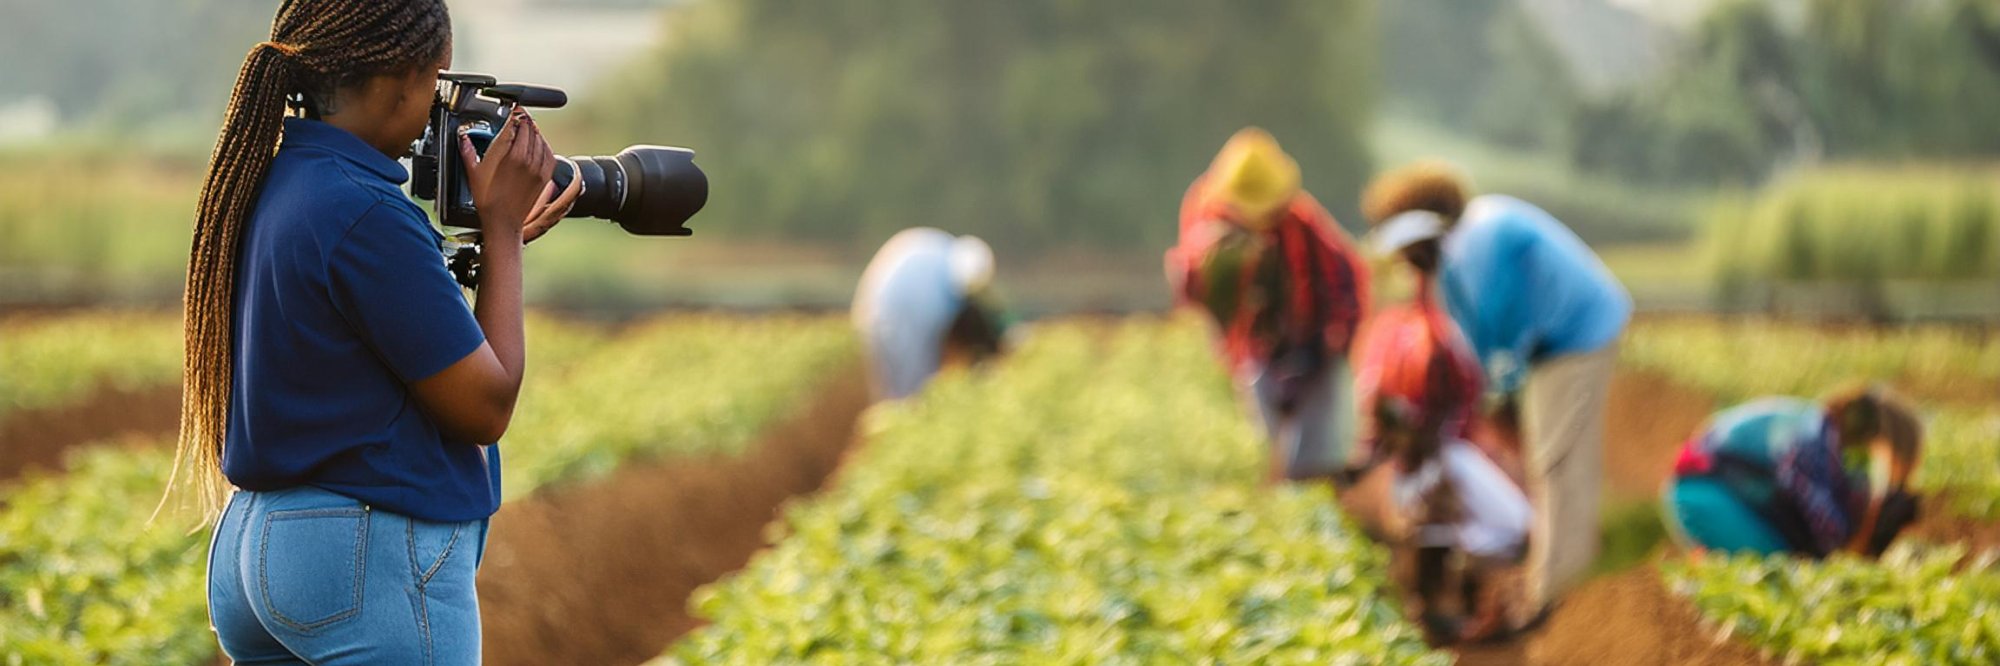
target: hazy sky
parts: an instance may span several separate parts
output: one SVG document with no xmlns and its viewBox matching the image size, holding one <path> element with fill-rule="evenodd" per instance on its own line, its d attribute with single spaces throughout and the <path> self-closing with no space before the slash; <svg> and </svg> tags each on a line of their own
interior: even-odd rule
<svg viewBox="0 0 2000 666">
<path fill-rule="evenodd" d="M 1613 4 L 1623 6 L 1647 14 L 1665 22 L 1677 25 L 1686 25 L 1692 22 L 1715 1 L 1713 0 L 1607 0 Z"/>
</svg>

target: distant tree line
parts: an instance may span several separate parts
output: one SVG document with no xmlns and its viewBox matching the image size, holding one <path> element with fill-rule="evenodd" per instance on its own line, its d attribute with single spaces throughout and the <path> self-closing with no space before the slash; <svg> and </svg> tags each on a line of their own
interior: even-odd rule
<svg viewBox="0 0 2000 666">
<path fill-rule="evenodd" d="M 1002 249 L 1083 245 L 1104 248 L 1155 248 L 1171 242 L 1180 195 L 1233 130 L 1252 123 L 1271 129 L 1303 166 L 1307 186 L 1339 211 L 1348 210 L 1369 167 L 1363 133 L 1374 104 L 1375 15 L 1370 0 L 1164 0 L 1139 6 L 1074 0 L 944 1 L 706 0 L 675 16 L 668 45 L 572 115 L 571 124 L 602 149 L 633 141 L 678 142 L 697 148 L 714 184 L 709 216 L 715 227 L 753 235 L 876 243 L 904 226 L 933 225 L 985 235 Z"/>
<path fill-rule="evenodd" d="M 1722 0 L 1680 38 L 1663 73 L 1607 95 L 1583 92 L 1542 26 L 1528 19 L 1520 4 L 1463 0 L 1404 0 L 1389 11 L 1385 67 L 1391 106 L 1400 102 L 1431 110 L 1445 124 L 1475 132 L 1496 143 L 1556 152 L 1587 172 L 1615 174 L 1632 181 L 1671 186 L 1755 186 L 1788 169 L 1824 161 L 1983 159 L 2000 153 L 2000 125 L 1991 119 L 2000 102 L 2000 4 L 1989 0 L 1886 2 L 1879 0 L 1805 0 L 1787 13 L 1771 0 Z"/>
<path fill-rule="evenodd" d="M 1723 3 L 1699 25 L 1677 69 L 1653 87 L 1616 99 L 1584 105 L 1572 154 L 1581 165 L 1615 170 L 1638 177 L 1712 183 L 1758 182 L 1786 168 L 1826 160 L 1977 159 L 2000 154 L 2000 125 L 1991 119 L 2000 105 L 2000 16 L 1992 0 L 1944 0 L 1922 3 L 1898 3 L 1875 0 L 1810 0 L 1798 25 L 1785 25 L 1766 2 L 1733 0 Z"/>
<path fill-rule="evenodd" d="M 239 65 L 251 46 L 266 36 L 278 0 L 0 0 L 0 107 L 32 97 L 44 97 L 53 102 L 63 123 L 121 130 L 140 129 L 166 122 L 187 124 L 218 123 Z"/>
</svg>

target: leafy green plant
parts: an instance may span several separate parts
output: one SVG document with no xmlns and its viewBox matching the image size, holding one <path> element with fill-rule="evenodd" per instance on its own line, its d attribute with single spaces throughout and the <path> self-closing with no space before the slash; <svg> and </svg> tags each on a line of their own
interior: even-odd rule
<svg viewBox="0 0 2000 666">
<path fill-rule="evenodd" d="M 1897 545 L 1877 563 L 1842 555 L 1817 563 L 1783 556 L 1766 557 L 1717 555 L 1664 565 L 1670 588 L 1691 600 L 1709 624 L 1723 635 L 1747 642 L 1788 663 L 1925 665 L 1990 664 L 2000 660 L 2000 572 L 1991 553 L 1968 559 L 1963 548 Z"/>
<path fill-rule="evenodd" d="M 789 511 L 781 525 L 785 538 L 744 571 L 696 594 L 697 611 L 712 621 L 661 659 L 666 663 L 753 663 L 887 661 L 927 663 L 1150 663 L 1188 661 L 1259 663 L 1449 663 L 1449 656 L 1429 651 L 1387 590 L 1386 555 L 1345 523 L 1325 490 L 1259 489 L 1261 445 L 1237 411 L 1196 327 L 1145 322 L 1109 327 L 1055 326 L 991 374 L 963 374 L 936 381 L 917 401 L 880 407 L 869 414 L 867 439 L 832 492 Z"/>
<path fill-rule="evenodd" d="M 508 499 L 518 498 L 546 484 L 597 477 L 636 457 L 667 455 L 727 455 L 739 452 L 753 437 L 802 403 L 833 371 L 853 358 L 854 346 L 845 319 L 800 317 L 736 318 L 720 316 L 672 316 L 638 324 L 592 346 L 588 354 L 565 357 L 555 370 L 532 375 L 503 444 L 503 487 Z M 562 355 L 582 338 L 568 345 L 552 344 L 544 354 Z M 531 350 L 543 345 L 531 339 Z"/>
<path fill-rule="evenodd" d="M 190 533 L 174 520 L 147 524 L 172 458 L 163 444 L 115 446 L 108 443 L 78 453 L 67 475 L 37 478 L 10 490 L 0 489 L 0 662 L 11 666 L 30 664 L 195 664 L 213 661 L 217 645 L 208 630 L 203 578 L 209 531 Z"/>
</svg>

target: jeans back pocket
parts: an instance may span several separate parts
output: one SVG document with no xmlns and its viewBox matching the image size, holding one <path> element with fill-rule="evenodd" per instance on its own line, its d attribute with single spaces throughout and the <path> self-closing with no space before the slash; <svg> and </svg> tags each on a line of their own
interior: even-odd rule
<svg viewBox="0 0 2000 666">
<path fill-rule="evenodd" d="M 361 613 L 368 537 L 368 512 L 363 506 L 275 511 L 265 516 L 259 548 L 258 576 L 265 609 L 272 619 L 301 632 L 313 632 Z"/>
</svg>

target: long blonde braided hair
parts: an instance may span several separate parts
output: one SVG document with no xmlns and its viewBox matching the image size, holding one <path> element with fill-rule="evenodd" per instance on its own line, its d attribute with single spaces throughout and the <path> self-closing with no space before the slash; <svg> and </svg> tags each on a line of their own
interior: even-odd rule
<svg viewBox="0 0 2000 666">
<path fill-rule="evenodd" d="M 219 471 L 231 396 L 235 281 L 242 235 L 281 140 L 288 102 L 315 117 L 330 110 L 335 93 L 342 87 L 380 75 L 401 73 L 441 60 L 450 46 L 450 17 L 442 0 L 286 0 L 276 12 L 269 40 L 253 46 L 242 65 L 211 157 L 199 198 L 184 297 L 185 352 L 180 434 L 168 492 L 191 485 L 207 518 L 213 518 L 226 484 Z"/>
</svg>

